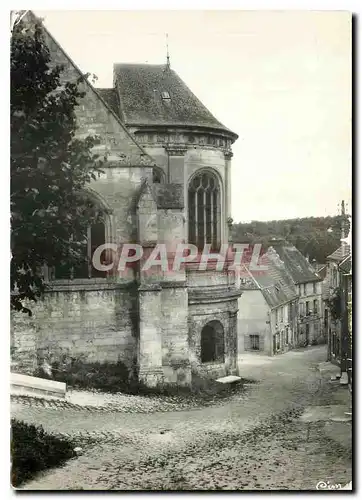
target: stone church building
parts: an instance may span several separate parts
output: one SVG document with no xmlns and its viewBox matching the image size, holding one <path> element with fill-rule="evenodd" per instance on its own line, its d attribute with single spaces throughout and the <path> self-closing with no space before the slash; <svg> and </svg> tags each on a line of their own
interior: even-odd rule
<svg viewBox="0 0 362 500">
<path fill-rule="evenodd" d="M 108 211 L 103 222 L 89 228 L 86 252 L 90 262 L 95 248 L 104 243 L 115 243 L 120 253 L 125 243 L 138 243 L 149 252 L 159 243 L 166 243 L 171 250 L 179 243 L 193 243 L 201 250 L 207 242 L 216 251 L 229 240 L 229 228 L 231 217 L 231 147 L 238 136 L 219 122 L 197 98 L 168 63 L 161 65 L 115 63 L 113 87 L 105 89 L 95 88 L 85 79 L 81 86 L 85 93 L 76 110 L 79 138 L 97 134 L 102 140 L 96 151 L 108 156 L 102 175 L 87 188 L 89 196 Z M 73 359 L 89 362 L 122 362 L 146 384 L 169 383 L 190 385 L 193 372 L 203 376 L 214 377 L 237 374 L 237 316 L 239 291 L 235 288 L 235 273 L 226 265 L 223 271 L 217 271 L 211 261 L 204 271 L 191 261 L 178 271 L 168 272 L 160 268 L 150 275 L 142 271 L 140 263 L 120 273 L 115 268 L 108 272 L 98 271 L 90 264 L 78 269 L 45 269 L 49 287 L 43 299 L 32 306 L 33 318 L 16 312 L 12 318 L 12 336 L 13 370 L 31 373 L 45 358 L 51 361 Z M 44 34 L 53 62 L 64 65 L 62 76 L 67 81 L 77 81 L 81 72 L 44 27 Z M 28 16 L 30 24 L 33 20 L 31 12 Z"/>
</svg>

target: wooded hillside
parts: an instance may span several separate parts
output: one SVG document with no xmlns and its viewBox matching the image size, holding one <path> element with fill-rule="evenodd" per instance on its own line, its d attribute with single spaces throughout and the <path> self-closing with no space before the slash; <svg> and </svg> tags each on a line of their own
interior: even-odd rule
<svg viewBox="0 0 362 500">
<path fill-rule="evenodd" d="M 294 219 L 266 221 L 252 221 L 249 223 L 234 223 L 232 230 L 233 243 L 262 243 L 264 248 L 269 245 L 272 238 L 283 238 L 297 247 L 305 256 L 309 256 L 311 261 L 315 259 L 319 263 L 324 263 L 327 256 L 337 249 L 340 245 L 342 216 L 327 217 L 313 217 Z M 347 236 L 349 231 L 349 220 L 345 216 L 345 236 Z"/>
</svg>

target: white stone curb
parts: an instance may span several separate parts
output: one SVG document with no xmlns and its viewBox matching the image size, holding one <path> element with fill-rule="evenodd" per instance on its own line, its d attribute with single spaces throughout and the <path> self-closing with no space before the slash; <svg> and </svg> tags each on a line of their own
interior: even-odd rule
<svg viewBox="0 0 362 500">
<path fill-rule="evenodd" d="M 65 398 L 66 392 L 66 385 L 65 383 L 24 375 L 23 374 L 11 373 L 10 378 L 10 382 L 11 386 L 10 390 L 11 394 L 16 394 L 27 393 L 43 395 L 54 396 L 60 398 Z"/>
</svg>

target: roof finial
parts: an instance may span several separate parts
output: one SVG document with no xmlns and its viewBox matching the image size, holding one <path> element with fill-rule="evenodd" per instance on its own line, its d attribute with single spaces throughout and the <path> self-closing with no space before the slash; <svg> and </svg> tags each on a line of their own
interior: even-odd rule
<svg viewBox="0 0 362 500">
<path fill-rule="evenodd" d="M 166 33 L 166 43 L 167 59 L 166 68 L 169 69 L 170 69 L 170 58 L 169 54 L 168 39 L 168 33 Z"/>
</svg>

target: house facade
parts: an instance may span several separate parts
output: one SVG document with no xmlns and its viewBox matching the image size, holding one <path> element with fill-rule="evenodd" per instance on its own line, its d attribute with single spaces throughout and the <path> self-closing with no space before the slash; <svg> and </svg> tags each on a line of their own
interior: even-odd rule
<svg viewBox="0 0 362 500">
<path fill-rule="evenodd" d="M 348 384 L 351 391 L 352 389 L 352 363 L 353 359 L 352 338 L 352 258 L 350 253 L 339 265 L 341 297 L 341 383 Z"/>
<path fill-rule="evenodd" d="M 299 306 L 299 328 L 300 340 L 308 345 L 324 338 L 323 322 L 322 315 L 322 299 L 321 292 L 322 290 L 321 281 L 309 282 L 298 284 Z"/>
<path fill-rule="evenodd" d="M 148 385 L 163 383 L 190 385 L 193 373 L 213 377 L 237 373 L 237 318 L 239 291 L 235 286 L 235 273 L 227 263 L 220 272 L 210 261 L 202 271 L 195 262 L 186 263 L 179 269 L 156 267 L 156 271 L 145 269 L 145 256 L 153 255 L 160 243 L 166 245 L 168 261 L 178 244 L 192 243 L 201 250 L 207 243 L 214 252 L 228 242 L 231 210 L 230 190 L 232 146 L 238 136 L 222 124 L 208 111 L 167 63 L 163 65 L 114 65 L 114 86 L 108 89 L 96 89 L 86 80 L 80 85 L 86 96 L 79 101 L 76 111 L 79 138 L 95 134 L 102 138 L 96 152 L 108 155 L 104 173 L 88 187 L 87 194 L 108 212 L 98 227 L 90 227 L 85 251 L 89 261 L 80 269 L 45 269 L 49 287 L 43 300 L 32 306 L 33 318 L 28 318 L 16 313 L 12 319 L 12 351 L 15 370 L 30 373 L 45 360 L 50 364 L 77 361 L 124 363 L 132 374 Z M 65 81 L 76 81 L 82 73 L 44 27 L 44 35 L 53 63 L 64 65 L 62 77 Z M 96 248 L 105 243 L 114 245 L 116 250 L 105 271 L 96 270 L 91 264 Z M 143 258 L 131 267 L 120 267 L 118 263 L 128 256 L 127 244 L 140 244 L 144 253 Z M 29 25 L 35 20 L 30 12 L 27 18 Z"/>
<path fill-rule="evenodd" d="M 262 256 L 261 260 L 265 265 L 265 272 L 251 273 L 245 268 L 242 278 L 237 281 L 243 293 L 239 299 L 238 330 L 239 357 L 245 351 L 259 351 L 271 356 L 276 354 L 285 352 L 292 348 L 326 342 L 327 338 L 323 331 L 322 298 L 322 279 L 308 261 L 295 247 L 284 240 L 273 240 L 273 243 Z"/>
<path fill-rule="evenodd" d="M 350 248 L 347 244 L 343 243 L 338 249 L 327 257 L 326 262 L 326 270 L 322 285 L 322 289 L 323 311 L 324 315 L 323 322 L 328 340 L 328 359 L 340 363 L 341 353 L 341 337 L 342 333 L 341 312 L 341 306 L 342 300 L 341 291 L 343 283 L 343 274 L 340 268 L 340 264 L 347 259 L 350 254 Z"/>
<path fill-rule="evenodd" d="M 239 285 L 243 293 L 239 299 L 238 328 L 238 344 L 239 356 L 245 351 L 258 351 L 270 356 L 285 352 L 297 345 L 298 311 L 298 297 L 297 290 L 282 261 L 273 249 L 269 248 L 267 252 L 262 256 L 261 261 L 265 266 L 266 271 L 252 274 L 245 269 Z"/>
<path fill-rule="evenodd" d="M 309 262 L 296 247 L 283 240 L 276 240 L 272 243 L 272 247 L 276 252 L 283 263 L 297 290 L 298 296 L 298 326 L 297 343 L 300 345 L 309 345 L 317 343 L 322 343 L 327 341 L 323 328 L 322 297 L 322 279 Z"/>
</svg>

